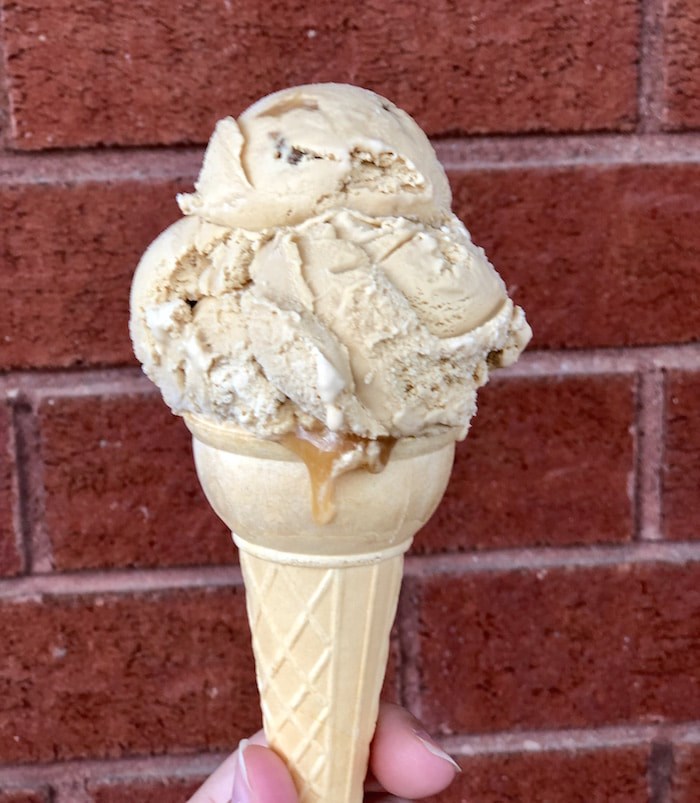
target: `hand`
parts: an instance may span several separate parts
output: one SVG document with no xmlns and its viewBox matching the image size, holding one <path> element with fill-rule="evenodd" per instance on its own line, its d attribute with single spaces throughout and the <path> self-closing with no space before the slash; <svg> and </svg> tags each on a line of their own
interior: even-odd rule
<svg viewBox="0 0 700 803">
<path fill-rule="evenodd" d="M 458 765 L 432 741 L 419 724 L 406 710 L 394 705 L 382 704 L 370 754 L 370 770 L 379 785 L 373 783 L 368 786 L 374 790 L 382 789 L 399 797 L 414 799 L 436 794 L 446 788 L 459 770 Z M 281 758 L 265 745 L 264 734 L 260 732 L 249 740 L 244 740 L 236 751 L 225 761 L 193 796 L 188 803 L 298 803 L 298 797 L 291 778 Z"/>
</svg>

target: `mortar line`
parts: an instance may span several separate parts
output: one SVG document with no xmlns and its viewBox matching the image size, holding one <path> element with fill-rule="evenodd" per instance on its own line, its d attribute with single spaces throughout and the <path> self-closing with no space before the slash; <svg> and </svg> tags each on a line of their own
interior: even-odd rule
<svg viewBox="0 0 700 803">
<path fill-rule="evenodd" d="M 403 667 L 404 657 L 400 631 L 400 613 L 397 607 L 397 612 L 390 636 L 389 647 L 389 660 L 396 662 L 397 667 L 394 679 L 391 685 L 391 691 L 398 703 L 403 704 L 404 697 L 403 676 Z M 384 683 L 386 683 L 387 676 L 386 673 Z"/>
<path fill-rule="evenodd" d="M 638 97 L 639 131 L 648 134 L 659 132 L 662 128 L 664 105 L 663 91 L 664 87 L 663 24 L 666 9 L 664 0 L 641 0 L 641 12 L 640 29 Z"/>
<path fill-rule="evenodd" d="M 700 737 L 700 722 L 662 724 L 636 724 L 600 727 L 593 729 L 556 729 L 469 735 L 461 734 L 439 738 L 441 745 L 451 754 L 461 757 L 506 753 L 606 749 L 640 744 L 650 744 L 655 740 L 664 740 L 674 744 L 682 744 Z"/>
<path fill-rule="evenodd" d="M 490 169 L 496 170 L 523 167 L 561 167 L 586 165 L 698 163 L 700 159 L 700 132 L 636 134 L 598 133 L 552 135 L 532 134 L 473 136 L 434 139 L 433 144 L 442 163 L 449 170 Z M 64 184 L 69 185 L 85 182 L 156 181 L 160 180 L 193 182 L 200 168 L 205 147 L 153 146 L 73 149 L 33 152 L 14 151 L 0 154 L 0 185 Z"/>
<path fill-rule="evenodd" d="M 633 419 L 630 429 L 632 444 L 632 468 L 628 475 L 627 489 L 630 503 L 632 523 L 632 541 L 641 541 L 642 497 L 641 479 L 643 470 L 642 449 L 644 442 L 644 430 L 642 420 L 642 414 L 644 403 L 642 396 L 642 374 L 637 374 L 633 384 Z"/>
<path fill-rule="evenodd" d="M 35 409 L 31 402 L 25 395 L 20 393 L 11 397 L 11 406 L 15 445 L 15 455 L 18 499 L 17 504 L 17 517 L 23 552 L 25 573 L 50 569 L 52 564 L 51 555 L 52 549 L 43 524 L 44 495 L 43 480 L 43 463 L 40 457 L 40 439 Z"/>
<path fill-rule="evenodd" d="M 113 182 L 182 181 L 191 185 L 199 172 L 204 152 L 204 148 L 129 148 L 81 149 L 31 152 L 17 151 L 0 153 L 0 186 L 24 186 L 54 184 L 67 186 L 91 182 Z"/>
<path fill-rule="evenodd" d="M 415 583 L 408 577 L 402 587 L 399 602 L 397 620 L 400 656 L 399 674 L 400 678 L 400 702 L 420 719 L 422 712 L 422 696 L 420 692 L 420 671 L 418 667 L 418 660 L 420 649 L 416 636 L 417 626 L 417 606 L 411 604 L 410 596 L 414 591 Z"/>
<path fill-rule="evenodd" d="M 620 545 L 511 549 L 481 552 L 408 557 L 405 564 L 405 578 L 420 578 L 428 576 L 521 570 L 541 570 L 565 568 L 587 568 L 631 564 L 662 563 L 679 565 L 700 562 L 700 542 L 642 542 L 633 544 Z M 167 568 L 111 569 L 39 574 L 29 576 L 0 579 L 0 598 L 18 599 L 39 597 L 43 595 L 66 595 L 112 593 L 133 593 L 198 588 L 243 586 L 240 567 L 233 565 L 227 566 L 198 566 Z"/>
<path fill-rule="evenodd" d="M 495 372 L 493 376 L 516 376 L 520 377 L 558 375 L 630 374 L 664 368 L 694 371 L 700 370 L 700 342 L 669 346 L 644 346 L 620 348 L 610 348 L 572 349 L 525 351 L 518 361 L 503 372 Z"/>
<path fill-rule="evenodd" d="M 125 781 L 132 780 L 170 778 L 180 778 L 207 777 L 229 754 L 222 752 L 188 755 L 164 756 L 112 759 L 80 759 L 54 763 L 20 764 L 0 766 L 0 785 L 11 784 L 15 786 L 45 784 L 61 786 L 70 785 L 78 778 L 84 781 L 115 780 Z"/>
<path fill-rule="evenodd" d="M 54 783 L 50 788 L 50 793 L 49 803 L 94 803 L 94 798 L 87 789 L 83 780 L 74 780 L 60 780 Z"/>
<path fill-rule="evenodd" d="M 23 486 L 24 482 L 23 471 L 24 464 L 20 456 L 20 447 L 18 443 L 16 412 L 15 405 L 7 405 L 7 432 L 8 440 L 6 454 L 7 458 L 10 462 L 12 501 L 11 517 L 15 547 L 19 556 L 19 573 L 24 574 L 30 564 L 29 546 L 25 531 L 25 519 L 24 504 L 26 497 Z"/>
<path fill-rule="evenodd" d="M 700 542 L 660 542 L 642 542 L 620 545 L 597 545 L 511 549 L 456 554 L 452 553 L 423 556 L 409 556 L 406 561 L 406 576 L 419 578 L 441 575 L 460 575 L 487 572 L 581 568 L 591 568 L 633 564 L 662 563 L 677 565 L 700 562 Z"/>
<path fill-rule="evenodd" d="M 653 738 L 649 760 L 647 777 L 649 796 L 649 803 L 671 803 L 671 797 L 674 763 L 674 754 L 673 745 L 665 738 Z"/>
<path fill-rule="evenodd" d="M 243 585 L 240 568 L 233 564 L 229 566 L 202 566 L 175 568 L 92 570 L 73 572 L 38 574 L 30 576 L 9 578 L 0 580 L 0 599 L 22 600 L 39 598 L 45 595 L 56 596 L 70 595 L 147 593 L 174 590 L 220 588 L 237 588 Z"/>
<path fill-rule="evenodd" d="M 664 431 L 665 423 L 664 374 L 659 368 L 640 374 L 639 381 L 639 406 L 637 424 L 638 436 L 636 462 L 637 481 L 636 490 L 637 535 L 641 541 L 658 541 L 663 537 L 662 528 L 662 502 L 661 475 L 665 443 Z"/>
<path fill-rule="evenodd" d="M 648 165 L 697 164 L 700 160 L 700 136 L 697 132 L 643 134 L 613 134 L 507 137 L 470 137 L 433 142 L 439 158 L 446 170 L 457 173 L 478 170 L 496 171 L 535 168 L 612 167 L 619 165 Z"/>
<path fill-rule="evenodd" d="M 700 721 L 682 723 L 605 726 L 593 729 L 534 730 L 483 734 L 457 734 L 437 738 L 443 748 L 457 757 L 464 757 L 522 752 L 536 752 L 570 750 L 592 750 L 649 744 L 656 739 L 663 739 L 675 745 L 700 744 Z M 107 779 L 121 780 L 157 778 L 188 778 L 209 775 L 226 757 L 229 753 L 218 752 L 187 755 L 105 759 L 75 759 L 58 763 L 8 764 L 0 767 L 0 783 L 18 786 L 65 783 L 80 778 L 88 781 Z"/>
<path fill-rule="evenodd" d="M 700 722 L 611 726 L 593 729 L 528 730 L 516 733 L 500 732 L 489 734 L 459 734 L 438 738 L 442 747 L 455 756 L 467 758 L 473 756 L 526 752 L 590 750 L 650 744 L 654 739 L 664 739 L 674 744 L 700 744 Z M 58 763 L 8 764 L 0 767 L 0 785 L 35 786 L 39 784 L 65 784 L 80 778 L 87 781 L 144 779 L 168 777 L 184 779 L 208 775 L 226 758 L 228 752 L 190 754 L 189 755 L 69 760 Z"/>
<path fill-rule="evenodd" d="M 37 403 L 47 398 L 82 397 L 135 394 L 142 395 L 157 393 L 157 389 L 138 368 L 116 366 L 112 368 L 71 370 L 59 369 L 36 371 L 17 371 L 0 374 L 0 394 L 10 398 L 20 393 Z"/>
<path fill-rule="evenodd" d="M 4 10 L 2 2 L 0 2 L 0 148 L 6 148 L 10 137 L 10 128 L 11 124 L 10 103 L 9 80 L 5 55 L 5 27 Z"/>
<path fill-rule="evenodd" d="M 572 375 L 629 374 L 658 369 L 674 369 L 700 372 L 700 342 L 668 346 L 644 346 L 617 348 L 567 349 L 526 351 L 516 364 L 503 371 L 495 371 L 491 379 Z M 0 374 L 0 396 L 10 398 L 21 392 L 34 401 L 39 401 L 49 397 L 86 397 L 115 394 L 154 394 L 158 391 L 136 366 L 115 366 L 110 368 L 24 370 L 10 371 Z"/>
</svg>

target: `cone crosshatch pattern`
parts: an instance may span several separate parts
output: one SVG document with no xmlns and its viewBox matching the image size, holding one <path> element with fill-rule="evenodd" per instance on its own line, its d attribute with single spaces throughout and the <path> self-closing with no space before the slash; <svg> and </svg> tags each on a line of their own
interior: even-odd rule
<svg viewBox="0 0 700 803">
<path fill-rule="evenodd" d="M 258 680 L 264 721 L 270 730 L 275 730 L 280 741 L 293 741 L 296 745 L 289 755 L 295 764 L 303 762 L 311 766 L 306 781 L 312 790 L 327 768 L 323 747 L 317 736 L 328 718 L 331 697 L 334 690 L 329 666 L 332 646 L 331 623 L 335 617 L 338 600 L 332 572 L 313 573 L 313 581 L 318 583 L 307 599 L 303 598 L 288 573 L 280 570 L 280 564 L 258 565 L 261 575 L 257 577 L 250 561 L 246 560 L 246 582 L 250 591 L 249 615 L 252 632 L 257 634 Z M 282 630 L 271 616 L 265 616 L 264 600 L 269 596 L 289 596 L 288 612 L 294 617 L 291 627 Z M 287 701 L 276 689 L 276 681 L 283 682 L 290 678 L 296 690 Z M 311 707 L 317 712 L 310 727 L 298 719 L 298 710 Z M 295 650 L 307 648 L 312 663 L 307 672 Z M 262 642 L 269 643 L 271 650 L 267 654 Z M 331 605 L 325 605 L 329 596 Z M 321 615 L 330 612 L 330 618 Z M 308 576 L 309 568 L 302 572 Z"/>
<path fill-rule="evenodd" d="M 246 552 L 243 546 L 240 555 L 246 590 L 248 608 L 265 729 L 272 747 L 287 757 L 302 803 L 328 803 L 335 800 L 362 801 L 362 781 L 386 667 L 391 627 L 394 619 L 403 567 L 403 555 L 364 565 L 336 567 L 322 566 L 293 566 L 266 560 Z"/>
</svg>

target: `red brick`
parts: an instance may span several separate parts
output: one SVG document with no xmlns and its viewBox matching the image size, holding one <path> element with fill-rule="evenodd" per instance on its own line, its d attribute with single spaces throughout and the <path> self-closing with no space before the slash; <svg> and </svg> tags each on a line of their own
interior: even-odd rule
<svg viewBox="0 0 700 803">
<path fill-rule="evenodd" d="M 0 803 L 49 803 L 50 799 L 48 790 L 44 789 L 40 790 L 16 789 L 4 788 L 0 787 Z"/>
<path fill-rule="evenodd" d="M 23 563 L 18 542 L 13 513 L 14 507 L 13 467 L 15 458 L 12 446 L 11 419 L 8 407 L 0 402 L 0 576 L 6 576 L 19 573 L 22 569 Z"/>
<path fill-rule="evenodd" d="M 684 565 L 645 564 L 567 569 L 549 569 L 434 576 L 412 589 L 417 608 L 420 686 L 423 694 L 421 717 L 428 727 L 439 732 L 579 727 L 593 728 L 604 725 L 694 720 L 700 718 L 700 563 Z"/>
<path fill-rule="evenodd" d="M 416 551 L 425 552 L 459 549 L 629 541 L 633 533 L 632 507 L 628 491 L 633 470 L 633 447 L 631 429 L 634 416 L 634 378 L 615 376 L 496 380 L 480 392 L 479 412 L 466 441 L 459 445 L 451 479 L 442 505 L 416 540 Z"/>
<path fill-rule="evenodd" d="M 629 747 L 575 751 L 551 751 L 471 756 L 458 759 L 463 771 L 446 791 L 428 801 L 447 803 L 563 803 L 648 803 L 646 772 L 648 749 L 643 747 Z"/>
<path fill-rule="evenodd" d="M 156 393 L 146 396 L 56 398 L 42 403 L 39 413 L 45 488 L 45 529 L 52 546 L 55 569 L 226 563 L 235 558 L 229 529 L 213 514 L 197 482 L 191 450 L 191 438 L 182 420 L 172 415 Z"/>
<path fill-rule="evenodd" d="M 211 589 L 152 593 L 57 596 L 0 602 L 0 764 L 22 762 L 230 749 L 244 736 L 258 729 L 260 719 L 242 589 Z"/>
<path fill-rule="evenodd" d="M 666 11 L 664 23 L 664 50 L 665 106 L 664 123 L 666 129 L 684 129 L 700 127 L 700 50 L 697 45 L 700 40 L 700 7 L 695 0 L 669 0 L 665 3 Z"/>
<path fill-rule="evenodd" d="M 533 346 L 574 347 L 639 345 L 696 341 L 700 330 L 700 238 L 695 187 L 700 183 L 700 165 L 649 165 L 583 166 L 484 170 L 452 174 L 456 209 L 472 232 L 476 242 L 484 246 L 526 310 L 534 331 Z"/>
<path fill-rule="evenodd" d="M 675 762 L 672 786 L 672 803 L 696 803 L 700 798 L 700 744 L 676 745 L 675 754 Z"/>
<path fill-rule="evenodd" d="M 138 801 L 138 803 L 183 803 L 195 792 L 204 781 L 205 777 L 193 780 L 189 778 L 185 779 L 180 778 L 125 781 L 115 781 L 96 783 L 90 783 L 86 786 L 91 794 L 93 803 L 125 803 L 129 801 Z"/>
<path fill-rule="evenodd" d="M 415 0 L 398 6 L 385 0 L 363 7 L 361 14 L 329 0 L 316 4 L 280 0 L 271 6 L 210 0 L 174 4 L 161 0 L 106 5 L 98 0 L 78 4 L 62 0 L 41 3 L 15 0 L 4 4 L 7 62 L 14 144 L 29 149 L 104 144 L 167 144 L 205 141 L 218 117 L 238 112 L 260 95 L 293 84 L 327 80 L 350 81 L 383 92 L 411 112 L 430 133 L 501 131 L 630 129 L 635 121 L 639 14 L 636 1 L 525 0 L 515 16 L 507 0 L 481 0 L 468 6 Z"/>
<path fill-rule="evenodd" d="M 670 372 L 667 378 L 666 393 L 666 444 L 663 469 L 663 519 L 664 533 L 667 538 L 685 540 L 700 539 L 700 439 L 700 421 L 697 412 L 700 395 L 700 373 Z"/>
<path fill-rule="evenodd" d="M 179 215 L 173 196 L 180 186 L 172 182 L 149 184 L 136 181 L 112 181 L 105 183 L 55 185 L 36 184 L 0 188 L 0 287 L 4 300 L 4 312 L 0 326 L 0 367 L 38 367 L 131 362 L 132 358 L 127 326 L 129 288 L 133 271 L 143 250 L 159 231 Z"/>
</svg>

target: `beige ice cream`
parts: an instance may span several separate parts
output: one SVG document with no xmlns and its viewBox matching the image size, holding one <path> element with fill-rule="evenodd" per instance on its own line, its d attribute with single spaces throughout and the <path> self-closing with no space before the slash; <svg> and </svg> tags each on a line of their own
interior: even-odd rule
<svg viewBox="0 0 700 803">
<path fill-rule="evenodd" d="M 502 281 L 460 221 L 450 212 L 450 186 L 427 138 L 411 118 L 379 95 L 349 85 L 323 84 L 285 90 L 262 99 L 235 120 L 227 118 L 216 126 L 194 194 L 178 198 L 186 217 L 167 229 L 144 254 L 133 283 L 131 332 L 137 356 L 176 414 L 192 413 L 235 425 L 264 438 L 321 427 L 371 440 L 435 434 L 447 428 L 464 438 L 475 410 L 476 389 L 487 381 L 489 368 L 514 361 L 531 335 L 522 311 L 509 301 Z"/>
<path fill-rule="evenodd" d="M 451 204 L 448 181 L 425 134 L 405 112 L 372 92 L 349 85 L 319 84 L 288 89 L 263 98 L 244 112 L 236 122 L 229 117 L 219 122 L 207 152 L 195 194 L 181 198 L 183 213 L 200 215 L 211 222 L 230 227 L 260 230 L 300 223 L 324 211 L 345 208 L 376 216 L 396 215 L 413 216 L 427 220 L 435 219 Z"/>
</svg>

